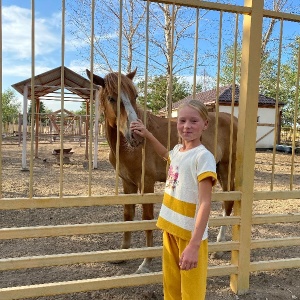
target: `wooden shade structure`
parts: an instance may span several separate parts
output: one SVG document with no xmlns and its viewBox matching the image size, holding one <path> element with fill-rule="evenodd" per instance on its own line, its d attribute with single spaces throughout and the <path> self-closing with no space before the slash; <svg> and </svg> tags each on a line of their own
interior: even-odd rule
<svg viewBox="0 0 300 300">
<path fill-rule="evenodd" d="M 79 102 L 85 102 L 87 114 L 90 110 L 90 98 L 91 82 L 87 79 L 71 70 L 69 68 L 61 66 L 38 75 L 33 78 L 29 78 L 25 80 L 12 85 L 13 88 L 23 95 L 23 141 L 22 164 L 22 169 L 26 169 L 26 144 L 27 122 L 27 112 L 28 100 L 34 100 L 34 108 L 37 113 L 39 111 L 41 98 L 44 98 L 41 100 L 54 100 Z M 54 91 L 61 90 L 63 95 L 63 90 L 68 90 L 73 96 L 67 98 L 63 96 L 55 99 L 47 95 L 56 92 Z M 35 157 L 38 158 L 38 134 L 39 122 L 38 113 L 35 116 L 35 127 L 36 131 L 35 142 Z M 88 126 L 86 126 L 86 158 L 88 151 Z M 93 90 L 97 90 L 95 84 Z M 64 74 L 64 77 L 62 81 L 62 74 Z M 88 115 L 86 121 L 88 125 Z M 95 99 L 94 94 L 92 99 Z M 98 120 L 94 121 L 98 123 Z M 96 107 L 98 106 L 96 102 Z"/>
</svg>

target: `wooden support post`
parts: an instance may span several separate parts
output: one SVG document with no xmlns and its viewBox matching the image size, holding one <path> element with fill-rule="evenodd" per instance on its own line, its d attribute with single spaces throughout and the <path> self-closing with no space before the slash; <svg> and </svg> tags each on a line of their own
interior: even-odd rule
<svg viewBox="0 0 300 300">
<path fill-rule="evenodd" d="M 89 151 L 88 152 L 89 138 L 89 119 L 90 109 L 90 105 L 88 101 L 86 103 L 86 122 L 85 133 L 86 137 L 85 144 L 86 145 L 85 152 L 85 158 L 88 159 L 88 155 Z"/>
<path fill-rule="evenodd" d="M 21 138 L 22 124 L 21 126 L 22 121 L 22 117 L 21 113 L 19 113 L 18 118 L 18 144 L 20 147 L 21 143 Z"/>
<path fill-rule="evenodd" d="M 93 165 L 93 169 L 97 169 L 98 151 L 98 147 L 99 129 L 99 90 L 96 90 L 95 101 L 95 120 L 94 124 L 95 128 L 94 147 L 94 154 Z M 92 90 L 91 92 L 93 92 Z"/>
<path fill-rule="evenodd" d="M 80 114 L 79 119 L 79 146 L 81 147 L 82 132 L 82 117 Z"/>
<path fill-rule="evenodd" d="M 241 75 L 238 124 L 236 174 L 235 179 L 236 189 L 242 193 L 241 201 L 236 203 L 234 207 L 234 214 L 241 217 L 240 225 L 233 226 L 233 241 L 239 241 L 240 246 L 239 251 L 232 251 L 232 264 L 237 265 L 238 269 L 237 274 L 232 274 L 230 284 L 233 291 L 238 294 L 243 294 L 249 290 L 250 263 L 251 227 L 252 225 L 252 211 L 254 180 L 254 174 L 256 143 L 257 114 L 258 108 L 259 84 L 261 56 L 261 46 L 263 15 L 264 0 L 245 0 L 245 6 L 252 7 L 252 13 L 244 16 L 242 50 Z"/>
<path fill-rule="evenodd" d="M 23 97 L 23 135 L 22 154 L 22 170 L 27 170 L 26 159 L 26 153 L 27 135 L 27 115 L 28 97 L 28 87 L 27 84 L 24 88 Z"/>
<path fill-rule="evenodd" d="M 39 136 L 39 116 L 40 104 L 40 100 L 38 97 L 36 100 L 35 117 L 35 158 L 38 158 L 38 152 Z"/>
</svg>

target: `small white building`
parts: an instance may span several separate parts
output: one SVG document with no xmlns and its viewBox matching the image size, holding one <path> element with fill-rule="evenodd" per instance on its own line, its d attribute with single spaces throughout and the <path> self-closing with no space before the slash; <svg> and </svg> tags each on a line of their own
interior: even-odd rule
<svg viewBox="0 0 300 300">
<path fill-rule="evenodd" d="M 257 128 L 256 149 L 272 149 L 274 142 L 276 110 L 276 100 L 272 98 L 259 94 L 258 103 Z M 240 90 L 238 85 L 230 86 L 219 87 L 218 99 L 220 112 L 232 113 L 231 104 L 234 100 L 234 114 L 238 118 L 238 107 Z M 202 102 L 208 107 L 209 111 L 216 111 L 217 89 L 207 91 L 198 93 L 195 96 L 195 100 L 198 100 Z M 193 99 L 192 95 L 172 104 L 172 117 L 177 117 L 177 112 L 179 105 L 187 101 Z M 279 103 L 278 108 L 278 119 L 277 124 L 278 126 L 276 143 L 279 144 L 280 142 L 281 114 L 283 103 Z M 234 99 L 232 96 L 234 90 Z"/>
</svg>

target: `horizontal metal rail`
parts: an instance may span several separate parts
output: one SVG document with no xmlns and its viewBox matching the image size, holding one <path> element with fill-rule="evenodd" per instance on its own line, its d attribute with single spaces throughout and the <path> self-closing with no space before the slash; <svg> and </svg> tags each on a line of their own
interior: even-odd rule
<svg viewBox="0 0 300 300">
<path fill-rule="evenodd" d="M 0 259 L 0 271 L 34 268 L 39 268 L 43 267 L 56 266 L 69 265 L 83 263 L 97 263 L 113 261 L 119 261 L 137 259 L 141 259 L 147 257 L 151 257 L 153 258 L 162 256 L 162 246 L 155 247 L 134 248 L 126 249 L 110 250 L 74 253 L 58 254 L 37 256 L 21 257 Z M 209 252 L 211 253 L 219 251 L 227 251 L 238 250 L 239 242 L 223 242 L 221 243 L 209 243 Z"/>
<path fill-rule="evenodd" d="M 100 234 L 108 233 L 141 231 L 148 230 L 157 230 L 156 224 L 156 220 L 152 220 L 148 221 L 137 221 L 115 222 L 96 223 L 88 224 L 61 225 L 51 226 L 20 227 L 4 228 L 0 228 L 0 240 L 17 239 L 31 238 L 50 237 L 77 235 Z M 234 225 L 238 225 L 240 222 L 240 217 L 235 217 L 218 217 L 212 218 L 209 222 L 209 226 Z"/>
<path fill-rule="evenodd" d="M 74 207 L 87 207 L 94 206 L 115 205 L 134 204 L 138 204 L 161 203 L 163 198 L 163 193 L 152 193 L 150 194 L 142 194 L 111 195 L 97 196 L 64 196 L 63 198 L 57 197 L 50 197 L 28 198 L 4 198 L 0 199 L 0 210 L 24 209 L 41 208 L 51 208 Z M 219 192 L 217 193 L 213 193 L 212 197 L 212 201 L 239 201 L 241 198 L 241 192 Z"/>
</svg>

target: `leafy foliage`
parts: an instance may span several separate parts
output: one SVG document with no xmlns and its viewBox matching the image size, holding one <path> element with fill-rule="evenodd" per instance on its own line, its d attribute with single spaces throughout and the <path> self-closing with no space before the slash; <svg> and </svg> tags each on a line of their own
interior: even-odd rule
<svg viewBox="0 0 300 300">
<path fill-rule="evenodd" d="M 39 110 L 38 114 L 39 113 L 40 114 L 39 118 L 41 122 L 45 124 L 47 119 L 47 118 L 46 114 L 50 111 L 47 111 L 46 107 L 44 103 L 45 102 L 40 101 Z M 32 111 L 32 101 L 31 101 L 28 108 L 28 121 L 30 120 Z M 36 111 L 35 113 L 37 113 Z"/>
<path fill-rule="evenodd" d="M 276 99 L 278 96 L 278 101 L 284 104 L 282 111 L 282 125 L 293 126 L 295 109 L 298 105 L 298 112 L 300 108 L 300 98 L 296 99 L 297 81 L 298 51 L 299 53 L 299 37 L 288 46 L 292 49 L 292 57 L 280 65 L 279 88 L 277 91 L 278 61 L 270 56 L 270 52 L 266 52 L 262 55 L 261 64 L 260 87 L 260 92 L 264 95 Z M 224 66 L 221 73 L 220 82 L 225 85 L 233 83 L 234 46 L 233 45 L 226 48 L 225 53 Z M 239 85 L 241 73 L 241 47 L 239 46 L 237 50 L 236 74 L 235 81 Z M 297 121 L 299 125 L 299 116 Z"/>
<path fill-rule="evenodd" d="M 19 103 L 15 94 L 12 90 L 9 89 L 2 93 L 2 122 L 6 122 L 13 123 L 18 117 L 19 112 L 21 108 L 21 104 L 20 101 Z"/>
<path fill-rule="evenodd" d="M 43 114 L 47 113 L 47 112 L 44 102 L 40 101 L 39 112 L 39 113 Z M 28 110 L 28 114 L 30 115 L 32 111 L 32 102 L 30 102 Z"/>
<path fill-rule="evenodd" d="M 159 76 L 153 77 L 148 80 L 147 89 L 147 108 L 151 110 L 153 113 L 157 113 L 161 109 L 167 107 L 167 102 L 166 98 L 167 92 L 167 80 L 168 82 L 167 76 L 161 76 L 163 75 Z M 184 98 L 190 94 L 191 88 L 188 82 L 181 80 L 177 77 L 173 77 L 172 104 Z M 144 105 L 145 99 L 144 90 L 145 84 L 144 80 L 138 83 L 138 88 L 142 96 L 139 96 L 137 100 L 141 105 Z"/>
</svg>

